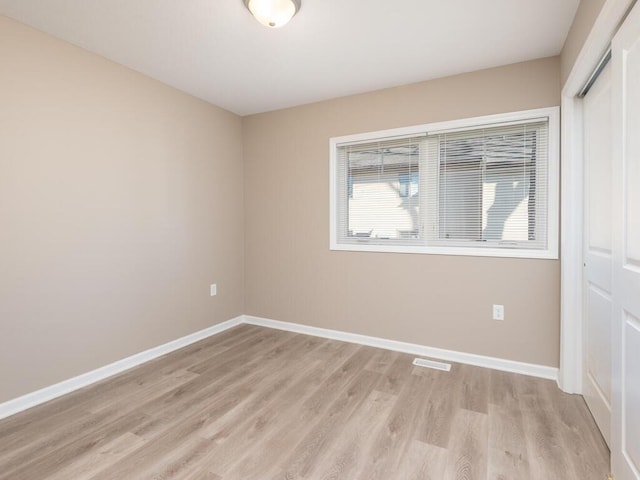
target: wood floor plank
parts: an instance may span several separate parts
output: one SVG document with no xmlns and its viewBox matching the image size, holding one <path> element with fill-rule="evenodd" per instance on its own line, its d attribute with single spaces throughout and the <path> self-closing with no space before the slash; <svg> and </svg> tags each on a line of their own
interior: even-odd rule
<svg viewBox="0 0 640 480">
<path fill-rule="evenodd" d="M 512 408 L 491 403 L 489 407 L 488 459 L 488 480 L 507 480 L 514 477 L 520 480 L 531 480 L 526 441 L 522 415 L 518 408 Z"/>
<path fill-rule="evenodd" d="M 398 470 L 402 474 L 402 478 L 408 480 L 441 480 L 444 476 L 447 460 L 447 456 L 448 450 L 443 448 L 423 443 L 419 441 L 413 440 Z"/>
<path fill-rule="evenodd" d="M 454 417 L 460 404 L 459 397 L 462 387 L 458 365 L 453 365 L 451 372 L 433 371 L 433 381 L 431 389 L 439 394 L 433 394 L 425 398 L 424 413 L 420 420 L 417 439 L 425 443 L 444 448 L 448 448 Z"/>
<path fill-rule="evenodd" d="M 205 460 L 210 471 L 220 474 L 232 468 L 246 453 L 246 445 L 257 444 L 263 445 L 261 453 L 269 455 L 273 450 L 266 446 L 275 441 L 286 444 L 287 448 L 279 450 L 278 454 L 289 452 L 314 421 L 327 409 L 332 399 L 353 377 L 358 371 L 357 366 L 368 353 L 360 347 L 350 346 L 351 355 L 345 360 L 339 357 L 331 357 L 321 364 L 321 370 L 294 384 L 283 395 L 268 402 L 261 408 L 247 417 L 246 421 L 225 427 L 213 434 L 217 444 Z M 185 478 L 191 480 L 195 472 L 188 472 Z M 276 463 L 269 457 L 269 467 L 275 467 Z"/>
<path fill-rule="evenodd" d="M 404 386 L 399 393 L 393 409 L 387 420 L 381 424 L 371 448 L 368 461 L 356 477 L 362 480 L 384 479 L 389 478 L 396 472 L 414 437 L 417 424 L 417 417 L 421 410 L 422 400 L 431 382 L 426 378 L 419 376 L 410 376 L 405 382 Z M 411 372 L 411 363 L 409 358 L 405 358 L 405 368 Z"/>
<path fill-rule="evenodd" d="M 492 370 L 490 374 L 489 397 L 488 403 L 511 409 L 517 409 L 520 407 L 516 385 L 517 376 L 507 372 Z"/>
<path fill-rule="evenodd" d="M 518 395 L 523 421 L 525 437 L 527 442 L 527 453 L 530 469 L 530 476 L 535 479 L 542 478 L 550 480 L 562 480 L 568 478 L 580 478 L 575 471 L 567 455 L 561 433 L 561 426 L 553 406 L 545 394 L 545 383 L 550 381 L 533 378 L 517 378 Z"/>
<path fill-rule="evenodd" d="M 112 393 L 116 395 L 131 389 L 133 382 L 142 383 L 150 376 L 163 377 L 162 368 L 168 366 L 175 369 L 180 369 L 180 359 L 187 358 L 187 363 L 193 362 L 193 357 L 201 351 L 210 356 L 220 353 L 228 348 L 219 349 L 219 345 L 230 341 L 229 347 L 243 340 L 247 336 L 257 336 L 266 334 L 263 330 L 258 330 L 246 325 L 242 325 L 208 338 L 138 367 L 133 371 L 124 372 L 72 393 L 52 400 L 44 404 L 8 418 L 2 421 L 3 435 L 0 439 L 0 454 L 6 450 L 13 435 L 23 438 L 30 436 L 26 430 L 29 425 L 36 425 L 36 429 L 46 428 L 42 422 L 46 420 L 51 420 L 59 423 L 61 417 L 88 405 L 90 402 L 101 404 L 105 403 L 103 399 L 105 394 Z"/>
<path fill-rule="evenodd" d="M 383 372 L 382 383 L 376 387 L 380 390 L 397 395 L 405 386 L 407 380 L 411 377 L 412 371 L 412 362 L 414 357 L 409 355 L 396 353 L 391 353 L 393 360 L 390 359 L 386 361 L 390 364 Z"/>
<path fill-rule="evenodd" d="M 609 472 L 607 465 L 608 461 L 607 448 L 602 435 L 594 429 L 586 427 L 594 422 L 583 399 L 579 396 L 565 394 L 559 391 L 551 384 L 546 384 L 546 394 L 551 397 L 551 401 L 556 407 L 554 409 L 556 421 L 563 427 L 560 431 L 565 454 L 570 460 L 577 475 L 582 478 L 605 478 Z"/>
<path fill-rule="evenodd" d="M 82 431 L 78 431 L 76 436 L 62 447 L 54 450 L 43 456 L 35 456 L 30 460 L 20 464 L 7 462 L 6 469 L 0 475 L 1 480 L 30 480 L 34 478 L 45 478 L 54 474 L 64 468 L 68 468 L 73 463 L 84 456 L 87 452 L 96 448 L 100 448 L 108 444 L 116 438 L 127 433 L 130 429 L 147 421 L 148 417 L 140 412 L 134 412 L 119 418 L 97 431 L 92 431 L 88 434 Z"/>
<path fill-rule="evenodd" d="M 450 439 L 450 444 L 448 448 L 447 463 L 443 480 L 483 480 L 487 479 L 488 445 L 488 415 L 460 408 L 456 413 L 453 424 L 454 433 Z"/>
<path fill-rule="evenodd" d="M 374 354 L 369 361 L 365 364 L 364 368 L 371 371 L 379 373 L 386 373 L 389 369 L 392 364 L 400 355 L 399 353 L 380 349 L 376 349 Z"/>
<path fill-rule="evenodd" d="M 353 411 L 362 404 L 375 384 L 379 381 L 379 374 L 365 370 L 361 370 L 355 374 L 352 382 L 343 390 L 338 392 L 337 398 L 330 405 L 326 413 L 311 428 L 298 444 L 290 455 L 286 448 L 292 444 L 286 438 L 286 432 L 291 430 L 292 425 L 288 423 L 274 434 L 269 436 L 266 444 L 270 446 L 267 451 L 278 456 L 274 457 L 283 461 L 288 458 L 285 476 L 290 479 L 306 477 L 308 472 L 312 469 L 317 455 L 321 454 L 331 443 L 339 433 L 345 421 Z M 263 451 L 256 455 L 245 455 L 234 467 L 230 472 L 232 478 L 258 478 L 264 468 L 264 463 L 268 458 L 267 452 Z M 225 477 L 226 472 L 215 471 Z"/>
<path fill-rule="evenodd" d="M 175 371 L 178 366 L 182 367 L 185 356 L 193 362 L 200 347 L 190 346 L 141 366 L 132 371 L 123 373 L 87 388 L 25 412 L 4 421 L 3 434 L 0 438 L 0 462 L 6 452 L 14 451 L 26 444 L 34 446 L 30 439 L 53 426 L 58 426 L 70 417 L 77 421 L 81 421 L 80 412 L 90 414 L 93 410 L 117 408 L 119 402 L 126 400 L 126 396 L 131 394 L 140 387 L 152 386 L 166 378 L 167 372 Z M 213 341 L 208 360 L 211 364 L 218 365 L 214 360 L 221 352 L 217 350 L 217 344 Z M 274 333 L 267 331 L 252 331 L 252 337 L 259 337 Z M 249 343 L 241 342 L 239 351 L 247 350 L 252 351 Z M 233 357 L 228 354 L 223 358 L 227 364 Z M 194 357 L 189 357 L 189 351 L 195 352 Z M 171 364 L 171 358 L 175 358 L 175 363 Z M 210 343 L 208 339 L 202 342 Z"/>
<path fill-rule="evenodd" d="M 225 384 L 218 383 L 215 388 L 208 387 L 204 390 L 205 396 L 201 398 L 189 399 L 189 403 L 181 406 L 189 413 L 180 417 L 172 404 L 168 406 L 174 414 L 168 414 L 164 411 L 150 413 L 174 419 L 152 434 L 150 442 L 110 468 L 91 478 L 96 479 L 122 478 L 126 475 L 142 476 L 155 468 L 158 462 L 174 449 L 176 445 L 187 440 L 191 436 L 199 435 L 203 427 L 212 419 L 224 414 L 241 402 L 264 382 L 270 380 L 256 367 L 259 365 L 268 370 L 281 368 L 288 360 L 288 352 L 279 343 L 274 346 L 269 342 L 270 349 L 264 352 L 264 356 L 258 360 L 249 357 L 249 361 L 227 375 Z M 298 335 L 288 337 L 291 350 L 304 351 L 311 339 Z"/>
<path fill-rule="evenodd" d="M 53 441 L 49 440 L 45 448 L 54 450 L 57 459 L 69 457 L 70 453 L 83 448 L 97 448 L 98 444 L 95 437 L 101 438 L 105 428 L 109 431 L 115 420 L 130 412 L 143 415 L 144 421 L 141 425 L 132 423 L 128 426 L 138 433 L 143 432 L 147 435 L 154 429 L 160 430 L 165 427 L 166 422 L 170 425 L 172 421 L 158 422 L 153 421 L 154 416 L 160 416 L 166 419 L 172 419 L 176 413 L 182 410 L 188 410 L 189 405 L 202 405 L 204 400 L 210 398 L 216 390 L 236 382 L 238 377 L 242 377 L 243 370 L 246 374 L 251 371 L 251 367 L 234 368 L 234 362 L 218 364 L 219 375 L 213 380 L 204 376 L 199 376 L 195 379 L 187 383 L 176 384 L 174 390 L 162 395 L 152 395 L 146 402 L 115 408 L 111 408 L 92 417 L 93 425 L 88 434 L 83 436 L 82 432 L 87 430 L 87 425 L 81 425 L 74 430 L 64 427 L 58 431 L 64 432 L 64 437 L 57 436 Z M 59 462 L 54 465 L 41 465 L 37 468 L 43 470 L 50 470 L 54 468 L 59 468 L 63 465 Z M 43 446 L 37 443 L 35 445 L 42 450 Z M 15 461 L 20 462 L 20 457 L 16 457 Z M 67 442 L 69 436 L 73 442 Z"/>
<path fill-rule="evenodd" d="M 203 375 L 187 382 L 176 382 L 173 389 L 163 395 L 161 391 L 155 391 L 142 402 L 122 405 L 114 404 L 107 399 L 104 403 L 108 408 L 94 415 L 71 416 L 71 422 L 61 425 L 56 429 L 47 429 L 48 435 L 38 434 L 37 424 L 33 424 L 26 428 L 25 435 L 13 444 L 13 456 L 7 466 L 14 464 L 23 465 L 26 458 L 32 461 L 34 451 L 41 455 L 55 451 L 60 455 L 61 449 L 77 436 L 79 432 L 92 431 L 99 431 L 103 425 L 108 425 L 121 416 L 135 409 L 151 415 L 159 408 L 164 417 L 171 418 L 171 410 L 183 408 L 182 401 L 197 405 L 210 396 L 212 388 L 234 382 L 244 374 L 253 372 L 252 362 L 256 364 L 263 361 L 255 358 L 250 362 L 238 368 L 238 358 L 236 352 L 222 362 L 215 362 L 211 367 L 209 374 L 212 378 Z M 281 344 L 291 340 L 291 334 L 280 337 L 271 335 L 272 332 L 264 332 L 269 334 L 263 343 L 254 343 L 244 351 L 247 352 L 262 351 L 265 356 L 278 349 Z M 37 435 L 38 441 L 29 441 L 30 435 Z M 23 442 L 28 442 L 25 448 L 17 448 Z M 265 350 L 267 345 L 274 348 Z M 164 406 L 167 406 L 168 411 L 164 411 Z M 161 426 L 157 421 L 154 425 Z M 300 338 L 301 342 L 307 341 Z M 90 437 L 87 442 L 91 442 Z"/>
<path fill-rule="evenodd" d="M 323 453 L 318 454 L 306 476 L 311 478 L 352 479 L 367 464 L 371 454 L 371 439 L 375 437 L 376 431 L 381 428 L 385 420 L 390 414 L 397 399 L 396 395 L 376 390 L 373 390 L 358 409 L 346 420 L 335 441 L 331 442 Z"/>
<path fill-rule="evenodd" d="M 98 473 L 111 463 L 117 462 L 126 456 L 131 452 L 139 448 L 144 444 L 144 440 L 140 437 L 130 432 L 126 432 L 110 441 L 105 443 L 98 448 L 88 451 L 83 455 L 79 455 L 64 468 L 49 476 L 47 480 L 65 480 L 90 477 Z"/>
<path fill-rule="evenodd" d="M 459 365 L 460 375 L 460 379 L 462 390 L 459 397 L 460 401 L 460 408 L 466 409 L 480 413 L 488 414 L 490 375 L 491 371 L 489 369 L 466 365 Z"/>
<path fill-rule="evenodd" d="M 298 389 L 297 394 L 292 394 L 293 398 L 297 398 L 310 383 L 307 378 L 321 376 L 325 365 L 316 360 L 307 364 L 305 368 L 297 367 L 293 369 L 281 368 L 278 376 L 269 379 L 269 385 L 264 389 L 258 389 L 249 394 L 238 404 L 223 414 L 214 416 L 202 426 L 196 437 L 194 442 L 189 442 L 175 448 L 154 471 L 151 475 L 138 477 L 141 479 L 146 478 L 175 478 L 177 472 L 188 474 L 198 471 L 205 467 L 212 468 L 212 464 L 207 462 L 206 456 L 212 452 L 221 457 L 231 455 L 217 450 L 218 446 L 225 442 L 231 434 L 241 431 L 243 423 L 249 423 L 251 418 L 259 412 L 264 412 L 271 403 L 283 401 L 282 396 L 293 393 L 290 389 Z M 208 447 L 204 452 L 203 445 Z"/>
<path fill-rule="evenodd" d="M 414 367 L 410 355 L 254 326 L 242 325 L 0 422 L 0 480 L 337 480 L 342 479 L 383 480 L 600 480 L 608 471 L 609 453 L 581 397 L 561 393 L 554 382 L 454 363 L 450 372 Z"/>
</svg>

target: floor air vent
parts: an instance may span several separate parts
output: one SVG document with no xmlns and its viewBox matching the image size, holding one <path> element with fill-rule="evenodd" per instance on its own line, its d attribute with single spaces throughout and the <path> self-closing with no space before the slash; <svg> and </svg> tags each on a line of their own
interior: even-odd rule
<svg viewBox="0 0 640 480">
<path fill-rule="evenodd" d="M 451 364 L 440 362 L 429 360 L 418 358 L 414 358 L 413 365 L 449 372 L 451 369 Z"/>
</svg>

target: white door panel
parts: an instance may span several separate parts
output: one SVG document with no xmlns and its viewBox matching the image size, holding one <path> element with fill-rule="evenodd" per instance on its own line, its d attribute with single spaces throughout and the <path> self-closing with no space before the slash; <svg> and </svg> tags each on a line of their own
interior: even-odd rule
<svg viewBox="0 0 640 480">
<path fill-rule="evenodd" d="M 612 344 L 614 354 L 612 358 L 612 435 L 611 440 L 612 468 L 616 480 L 640 480 L 640 6 L 635 5 L 612 42 L 613 139 L 613 254 L 613 317 Z"/>
<path fill-rule="evenodd" d="M 611 69 L 607 65 L 589 92 L 584 101 L 584 107 L 586 150 L 586 179 L 588 208 L 586 210 L 587 240 L 587 247 L 589 251 L 594 252 L 600 251 L 604 254 L 610 254 L 612 247 L 611 224 L 611 216 L 612 200 L 611 196 L 612 168 L 611 162 L 612 136 L 610 120 L 612 114 L 611 95 Z M 611 259 L 609 255 L 604 260 L 607 265 L 611 266 Z"/>
<path fill-rule="evenodd" d="M 597 279 L 598 286 L 607 293 L 611 294 L 612 290 L 612 277 L 613 273 L 612 266 L 612 254 L 611 252 L 588 249 L 586 251 L 586 266 L 585 264 L 587 278 L 592 279 Z M 609 235 L 611 235 L 611 230 L 609 230 Z"/>
<path fill-rule="evenodd" d="M 607 66 L 584 99 L 585 214 L 584 271 L 584 302 L 583 347 L 584 352 L 583 373 L 584 397 L 605 439 L 609 444 L 611 427 L 611 363 L 612 293 L 612 154 L 612 142 L 611 121 L 612 109 L 611 86 L 611 68 Z"/>
<path fill-rule="evenodd" d="M 611 389 L 611 307 L 611 296 L 591 284 L 588 291 L 588 300 L 587 300 L 589 316 L 587 320 L 587 327 L 591 334 L 588 340 L 587 370 L 589 375 L 593 376 L 592 381 L 601 389 L 599 393 L 605 401 L 609 417 L 610 415 Z"/>
<path fill-rule="evenodd" d="M 626 262 L 640 267 L 640 114 L 637 110 L 633 111 L 634 106 L 640 108 L 640 39 L 635 39 L 626 47 L 626 59 L 625 63 L 626 71 L 624 75 L 626 81 L 625 90 L 625 101 L 627 108 L 626 122 L 625 129 L 628 133 L 625 140 L 625 170 L 624 174 L 626 186 L 625 193 L 626 215 L 624 228 L 626 232 L 625 258 Z"/>
<path fill-rule="evenodd" d="M 630 379 L 636 380 L 628 382 L 625 389 L 625 397 L 623 402 L 625 409 L 626 426 L 624 435 L 627 457 L 628 461 L 633 464 L 633 469 L 640 473 L 640 465 L 638 462 L 640 459 L 640 409 L 637 404 L 640 400 L 640 362 L 638 362 L 637 354 L 640 350 L 640 319 L 626 313 L 625 318 L 625 331 L 624 336 L 626 340 L 625 351 L 625 363 L 624 368 L 626 376 Z"/>
</svg>

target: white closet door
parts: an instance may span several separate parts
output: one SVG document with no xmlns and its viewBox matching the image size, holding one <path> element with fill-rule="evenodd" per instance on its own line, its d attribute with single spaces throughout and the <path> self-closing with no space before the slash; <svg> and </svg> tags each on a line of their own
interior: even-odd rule
<svg viewBox="0 0 640 480">
<path fill-rule="evenodd" d="M 611 67 L 607 66 L 589 91 L 584 100 L 584 168 L 585 174 L 584 263 L 583 348 L 584 354 L 583 373 L 584 397 L 606 441 L 610 445 L 611 425 L 611 352 L 612 313 L 612 128 Z"/>
<path fill-rule="evenodd" d="M 613 212 L 613 317 L 612 344 L 613 348 L 612 391 L 612 429 L 611 446 L 613 474 L 616 480 L 640 480 L 640 474 L 640 4 L 636 4 L 614 39 L 612 44 L 613 74 L 612 88 L 613 96 Z"/>
</svg>

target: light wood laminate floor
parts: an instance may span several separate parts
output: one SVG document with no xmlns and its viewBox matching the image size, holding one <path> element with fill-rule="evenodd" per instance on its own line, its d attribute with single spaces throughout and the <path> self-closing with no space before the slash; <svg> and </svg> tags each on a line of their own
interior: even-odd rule
<svg viewBox="0 0 640 480">
<path fill-rule="evenodd" d="M 252 326 L 242 325 L 119 375 L 0 422 L 0 480 L 167 480 L 291 480 L 296 479 L 429 480 L 604 480 L 608 471 L 609 453 L 581 397 L 563 394 L 552 381 L 456 364 L 449 373 L 412 366 L 413 356 L 394 352 Z"/>
</svg>

